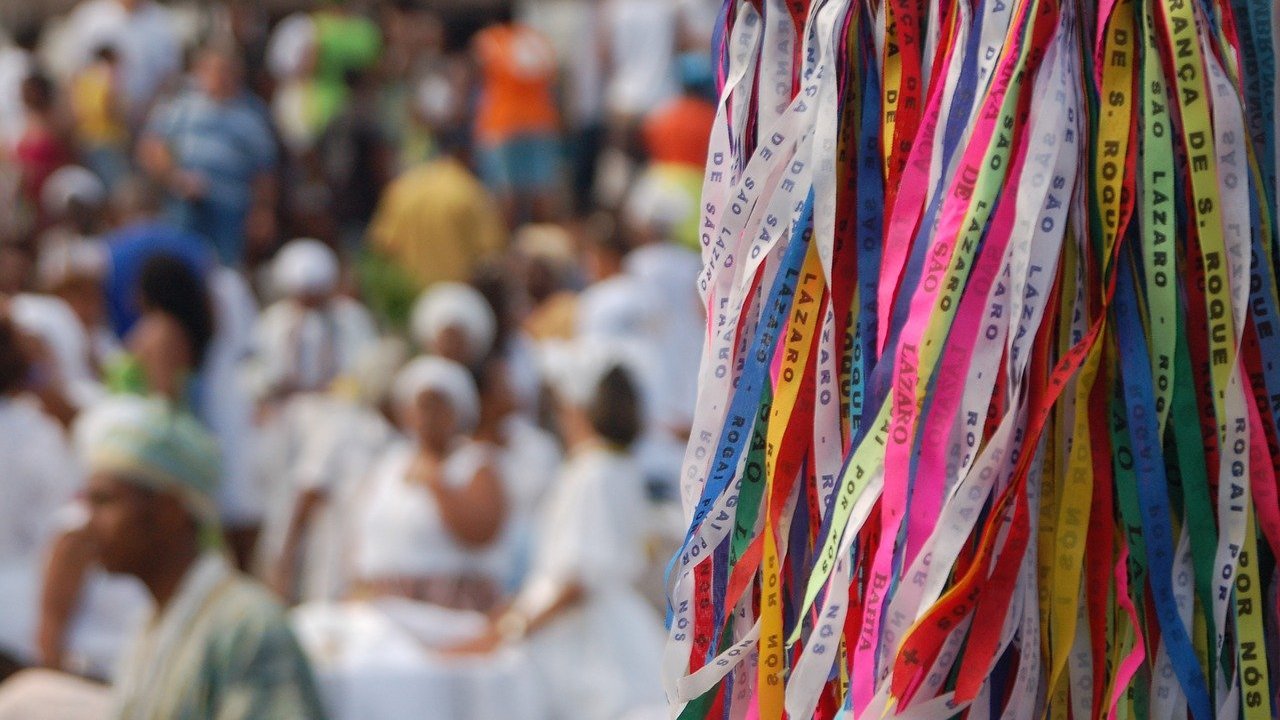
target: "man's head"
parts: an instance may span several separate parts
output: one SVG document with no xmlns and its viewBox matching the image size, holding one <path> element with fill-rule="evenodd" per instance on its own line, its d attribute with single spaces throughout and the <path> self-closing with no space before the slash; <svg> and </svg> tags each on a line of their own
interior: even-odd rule
<svg viewBox="0 0 1280 720">
<path fill-rule="evenodd" d="M 110 43 L 103 43 L 96 48 L 93 54 L 94 60 L 108 65 L 115 66 L 119 64 L 119 54 L 114 44 Z"/>
<path fill-rule="evenodd" d="M 123 474 L 102 472 L 91 475 L 85 495 L 90 509 L 88 529 L 98 552 L 99 561 L 108 572 L 144 577 L 156 559 L 157 554 L 176 539 L 185 539 L 187 543 L 198 534 L 198 526 L 187 510 L 174 495 L 156 491 Z"/>
<path fill-rule="evenodd" d="M 12 40 L 14 45 L 20 49 L 29 53 L 33 53 L 37 51 L 39 47 L 43 31 L 43 25 L 38 21 L 33 20 L 21 24 L 12 32 Z"/>
<path fill-rule="evenodd" d="M 552 357 L 549 375 L 557 402 L 557 420 L 561 433 L 570 446 L 594 437 L 618 448 L 629 448 L 642 434 L 645 420 L 642 392 L 633 364 L 634 358 L 627 356 L 625 347 L 612 343 L 587 340 L 579 340 Z"/>
<path fill-rule="evenodd" d="M 243 74 L 243 66 L 239 53 L 232 47 L 222 44 L 210 44 L 201 49 L 197 55 L 193 69 L 199 89 L 214 100 L 223 101 L 231 99 L 239 93 Z"/>
<path fill-rule="evenodd" d="M 175 410 L 163 401 L 121 397 L 92 410 L 77 427 L 78 440 L 85 453 L 90 476 L 86 494 L 90 512 L 88 530 L 106 570 L 146 578 L 154 567 L 164 565 L 169 553 L 186 552 L 199 544 L 202 530 L 215 527 L 218 517 L 214 496 L 218 475 L 217 445 L 193 417 Z"/>
</svg>

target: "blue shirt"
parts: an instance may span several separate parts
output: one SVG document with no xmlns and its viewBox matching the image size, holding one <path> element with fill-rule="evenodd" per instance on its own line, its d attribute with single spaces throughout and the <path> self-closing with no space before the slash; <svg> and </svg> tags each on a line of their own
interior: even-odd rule
<svg viewBox="0 0 1280 720">
<path fill-rule="evenodd" d="M 191 90 L 157 109 L 149 121 L 146 134 L 162 139 L 168 146 L 178 167 L 201 175 L 207 184 L 205 197 L 189 202 L 176 201 L 170 209 L 171 218 L 182 227 L 204 236 L 214 243 L 223 261 L 232 265 L 238 264 L 243 245 L 244 224 L 250 207 L 254 179 L 276 167 L 278 147 L 260 101 L 246 93 L 221 103 L 198 91 Z"/>
</svg>

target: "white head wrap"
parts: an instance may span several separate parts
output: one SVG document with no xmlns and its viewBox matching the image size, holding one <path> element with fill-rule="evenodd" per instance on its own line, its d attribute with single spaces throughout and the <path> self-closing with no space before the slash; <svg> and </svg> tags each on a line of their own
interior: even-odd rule
<svg viewBox="0 0 1280 720">
<path fill-rule="evenodd" d="M 643 401 L 647 396 L 642 365 L 645 356 L 635 344 L 623 342 L 613 342 L 596 339 L 580 339 L 572 342 L 545 344 L 541 350 L 541 363 L 546 377 L 559 398 L 564 402 L 580 407 L 588 407 L 595 399 L 601 382 L 608 373 L 615 368 L 626 370 Z"/>
<path fill-rule="evenodd" d="M 107 191 L 105 185 L 95 174 L 83 167 L 71 165 L 60 168 L 50 175 L 43 186 L 41 194 L 41 203 L 46 212 L 55 216 L 60 216 L 66 212 L 73 199 L 89 205 L 99 205 L 105 201 Z"/>
<path fill-rule="evenodd" d="M 95 379 L 88 362 L 89 339 L 81 322 L 67 303 L 54 295 L 22 294 L 13 298 L 10 304 L 11 317 L 17 326 L 26 332 L 36 336 L 49 348 L 57 365 L 57 370 L 71 401 L 78 407 L 83 407 L 99 398 L 101 388 Z"/>
<path fill-rule="evenodd" d="M 649 170 L 639 178 L 628 193 L 624 211 L 627 222 L 635 227 L 651 228 L 660 233 L 667 234 L 673 229 L 688 221 L 697 208 L 697 198 L 692 198 L 686 190 L 659 171 Z"/>
<path fill-rule="evenodd" d="M 397 406 L 404 408 L 414 403 L 421 394 L 428 391 L 437 391 L 448 398 L 458 418 L 460 431 L 465 433 L 474 429 L 479 420 L 480 401 L 475 383 L 469 371 L 455 362 L 436 356 L 419 356 L 407 364 L 397 375 L 392 388 L 393 397 Z"/>
<path fill-rule="evenodd" d="M 277 290 L 285 296 L 295 296 L 307 294 L 323 295 L 332 292 L 336 288 L 339 277 L 339 263 L 335 254 L 328 246 L 317 240 L 305 238 L 290 241 L 281 248 L 273 263 L 273 279 Z"/>
<path fill-rule="evenodd" d="M 441 332 L 450 327 L 461 328 L 468 341 L 468 354 L 472 362 L 480 360 L 492 349 L 496 334 L 496 319 L 489 303 L 480 292 L 471 286 L 463 283 L 446 282 L 436 284 L 423 293 L 416 302 L 412 312 L 411 325 L 412 334 L 416 343 L 425 350 L 431 350 Z"/>
<path fill-rule="evenodd" d="M 591 339 L 647 341 L 653 337 L 653 300 L 648 286 L 632 277 L 616 276 L 589 287 L 579 296 L 577 329 L 578 337 Z"/>
<path fill-rule="evenodd" d="M 267 65 L 273 77 L 280 80 L 295 76 L 301 71 L 306 57 L 315 48 L 317 40 L 315 22 L 308 13 L 298 12 L 288 16 L 279 22 L 272 34 L 267 47 Z"/>
</svg>

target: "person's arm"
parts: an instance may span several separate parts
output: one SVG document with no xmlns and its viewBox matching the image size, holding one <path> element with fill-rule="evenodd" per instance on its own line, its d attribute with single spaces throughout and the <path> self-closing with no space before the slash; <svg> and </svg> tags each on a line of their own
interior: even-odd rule
<svg viewBox="0 0 1280 720">
<path fill-rule="evenodd" d="M 66 429 L 70 429 L 79 411 L 68 397 L 65 379 L 62 375 L 56 356 L 48 344 L 40 337 L 32 333 L 20 331 L 17 338 L 19 346 L 27 357 L 30 368 L 26 388 L 39 402 L 45 413 L 56 420 Z M 0 306 L 0 316 L 8 313 L 6 307 Z"/>
<path fill-rule="evenodd" d="M 327 493 L 322 488 L 310 488 L 300 494 L 295 504 L 286 533 L 281 553 L 272 572 L 272 585 L 277 594 L 287 603 L 292 603 L 297 599 L 296 584 L 298 561 L 303 539 L 315 514 L 327 500 Z"/>
<path fill-rule="evenodd" d="M 492 615 L 485 631 L 472 640 L 447 649 L 446 653 L 463 655 L 490 653 L 505 644 L 514 644 L 544 628 L 566 612 L 580 604 L 588 591 L 578 582 L 569 582 L 560 585 L 549 599 L 540 609 L 530 612 L 520 608 L 518 602 Z"/>
<path fill-rule="evenodd" d="M 62 669 L 67 632 L 78 604 L 85 579 L 94 559 L 94 550 L 85 530 L 79 529 L 66 532 L 55 538 L 43 578 L 36 643 L 39 665 L 53 669 Z"/>
<path fill-rule="evenodd" d="M 195 199 L 203 196 L 207 189 L 207 183 L 200 174 L 184 170 L 179 165 L 166 140 L 159 135 L 148 133 L 139 138 L 137 150 L 137 161 L 140 167 L 158 183 L 176 195 L 186 199 Z"/>
<path fill-rule="evenodd" d="M 469 547 L 481 547 L 496 539 L 505 522 L 507 511 L 505 493 L 498 475 L 488 463 L 480 467 L 468 483 L 459 487 L 451 487 L 444 481 L 442 465 L 437 465 L 436 469 L 427 473 L 426 479 L 427 485 L 437 500 L 441 517 L 447 530 L 458 542 Z"/>
</svg>

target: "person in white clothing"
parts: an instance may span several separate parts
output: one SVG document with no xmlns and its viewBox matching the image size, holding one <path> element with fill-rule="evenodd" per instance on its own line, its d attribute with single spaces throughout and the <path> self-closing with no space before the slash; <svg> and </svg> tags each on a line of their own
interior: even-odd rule
<svg viewBox="0 0 1280 720">
<path fill-rule="evenodd" d="M 492 448 L 468 439 L 479 419 L 479 398 L 470 374 L 461 365 L 435 356 L 422 356 L 410 362 L 399 374 L 392 390 L 406 431 L 413 441 L 391 448 L 378 464 L 357 520 L 354 562 L 358 593 L 365 596 L 394 595 L 456 609 L 488 610 L 495 604 L 502 580 L 500 568 L 489 558 L 507 519 L 507 502 Z"/>
<path fill-rule="evenodd" d="M 254 385 L 260 401 L 283 400 L 293 393 L 325 390 L 337 378 L 351 372 L 358 357 L 376 342 L 377 332 L 371 316 L 357 301 L 337 294 L 340 268 L 336 254 L 321 242 L 311 239 L 295 239 L 280 250 L 273 264 L 273 277 L 276 288 L 284 296 L 264 311 L 255 330 L 257 371 Z"/>
<path fill-rule="evenodd" d="M 480 401 L 468 370 L 440 357 L 424 356 L 411 361 L 396 377 L 392 394 L 410 439 L 391 445 L 353 500 L 352 583 L 348 602 L 310 602 L 293 610 L 293 625 L 318 669 L 335 717 L 369 720 L 409 717 L 429 706 L 434 716 L 464 719 L 497 717 L 542 720 L 536 685 L 515 656 L 477 662 L 449 662 L 430 647 L 471 637 L 485 626 L 484 613 L 496 606 L 509 563 L 502 540 L 508 523 L 506 491 L 500 476 L 501 458 L 494 446 L 467 438 L 479 422 Z"/>
<path fill-rule="evenodd" d="M 269 505 L 274 511 L 268 516 L 259 552 L 266 576 L 270 578 L 278 595 L 289 601 L 337 601 L 346 595 L 350 578 L 350 555 L 355 522 L 348 508 L 357 506 L 371 466 L 394 444 L 404 439 L 388 419 L 393 414 L 386 405 L 392 378 L 406 358 L 403 342 L 386 339 L 365 353 L 357 365 L 356 377 L 327 393 L 312 393 L 296 396 L 281 415 L 283 446 L 272 449 L 278 460 L 279 473 L 286 479 Z"/>
<path fill-rule="evenodd" d="M 46 411 L 67 426 L 77 412 L 101 399 L 106 394 L 90 363 L 90 340 L 72 307 L 60 298 L 50 295 L 24 293 L 11 298 L 8 303 L 8 314 L 22 331 L 38 341 L 40 357 L 31 358 L 36 363 L 33 392 L 37 393 Z"/>
<path fill-rule="evenodd" d="M 648 281 L 624 270 L 630 247 L 621 233 L 615 231 L 600 236 L 588 247 L 587 267 L 594 282 L 579 295 L 577 311 L 577 339 L 620 347 L 634 362 L 634 379 L 644 400 L 643 431 L 633 451 L 649 485 L 658 493 L 665 493 L 676 484 L 685 443 L 666 429 L 672 405 L 679 405 L 679 399 L 671 399 L 666 375 L 672 354 L 680 352 L 678 344 L 667 346 L 664 327 L 680 321 L 666 307 L 667 298 Z"/>
<path fill-rule="evenodd" d="M 508 500 L 510 518 L 500 541 L 506 550 L 499 554 L 504 565 L 504 589 L 514 590 L 522 582 L 528 565 L 534 520 L 560 468 L 562 458 L 560 448 L 554 436 L 539 427 L 520 411 L 520 400 L 512 382 L 509 361 L 492 355 L 475 374 L 480 395 L 480 419 L 473 437 L 475 442 L 488 446 L 497 455 L 499 472 Z"/>
<path fill-rule="evenodd" d="M 602 4 L 606 33 L 611 79 L 606 89 L 606 106 L 617 121 L 631 123 L 679 92 L 678 76 L 675 61 L 678 46 L 679 10 L 673 0 L 605 0 Z"/>
<path fill-rule="evenodd" d="M 552 717 L 560 719 L 606 720 L 663 704 L 663 693 L 657 677 L 665 635 L 660 619 L 634 586 L 648 562 L 645 545 L 650 526 L 641 473 L 626 451 L 640 434 L 642 407 L 636 384 L 616 350 L 591 344 L 574 353 L 575 365 L 563 374 L 559 387 L 559 418 L 570 455 L 542 516 L 532 574 L 508 609 L 495 615 L 485 634 L 453 649 L 459 653 L 482 653 L 524 640 L 536 672 L 546 688 Z"/>
<path fill-rule="evenodd" d="M 254 403 L 250 392 L 243 382 L 242 362 L 251 353 L 253 328 L 258 316 L 257 303 L 248 284 L 239 272 L 227 266 L 218 266 L 210 271 L 207 281 L 215 320 L 214 334 L 207 350 L 202 371 L 204 378 L 201 395 L 202 419 L 217 438 L 220 450 L 222 475 L 217 497 L 224 528 L 230 540 L 237 544 L 240 559 L 253 543 L 264 514 L 263 490 L 254 473 L 252 456 L 256 449 L 253 425 Z"/>
<path fill-rule="evenodd" d="M 21 86 L 26 77 L 30 74 L 34 64 L 34 53 L 38 49 L 41 33 L 40 24 L 28 23 L 15 29 L 10 42 L 0 45 L 0 150 L 12 151 L 25 130 L 26 119 L 21 98 Z"/>
<path fill-rule="evenodd" d="M 0 312 L 0 468 L 0 562 L 0 596 L 5 608 L 0 614 L 0 655 L 25 665 L 37 661 L 37 611 L 40 605 L 40 580 L 43 554 L 56 531 L 56 513 L 72 496 L 83 478 L 61 427 L 24 393 L 31 373 L 26 340 L 11 319 Z"/>
</svg>

